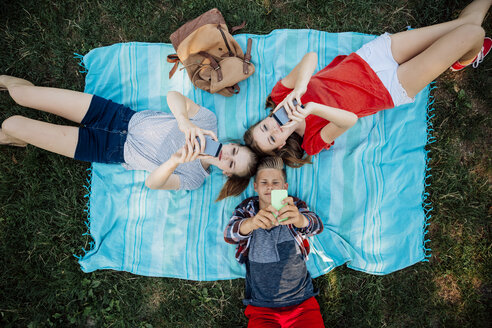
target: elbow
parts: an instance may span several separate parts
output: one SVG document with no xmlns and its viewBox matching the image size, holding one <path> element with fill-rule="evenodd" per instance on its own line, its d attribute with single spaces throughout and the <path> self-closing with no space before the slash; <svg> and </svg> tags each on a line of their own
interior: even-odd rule
<svg viewBox="0 0 492 328">
<path fill-rule="evenodd" d="M 318 56 L 316 52 L 310 52 L 305 55 L 306 59 L 308 59 L 309 62 L 317 64 L 318 58 Z"/>
<path fill-rule="evenodd" d="M 175 91 L 168 91 L 166 96 L 169 103 L 169 100 L 180 96 L 181 94 L 179 92 Z"/>
<path fill-rule="evenodd" d="M 318 57 L 316 52 L 310 52 L 305 55 L 307 56 L 311 59 L 317 60 Z"/>
<path fill-rule="evenodd" d="M 184 97 L 180 92 L 176 91 L 168 91 L 167 96 L 166 94 L 168 104 L 172 103 L 176 103 L 180 101 L 180 100 L 184 98 Z"/>
<path fill-rule="evenodd" d="M 358 120 L 358 116 L 356 114 L 352 113 L 349 114 L 351 114 L 348 120 L 347 125 L 348 125 L 347 128 L 351 128 L 352 127 L 356 124 Z"/>
<path fill-rule="evenodd" d="M 149 189 L 153 189 L 154 190 L 159 189 L 158 186 L 157 186 L 148 179 L 146 179 L 145 182 L 145 186 L 149 188 Z"/>
</svg>

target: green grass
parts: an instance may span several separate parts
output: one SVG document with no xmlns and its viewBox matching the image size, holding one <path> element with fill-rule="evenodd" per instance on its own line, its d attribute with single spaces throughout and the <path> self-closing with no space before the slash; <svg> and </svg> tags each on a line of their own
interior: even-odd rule
<svg viewBox="0 0 492 328">
<path fill-rule="evenodd" d="M 165 278 L 141 277 L 122 272 L 100 271 L 89 274 L 82 273 L 72 253 L 79 253 L 80 245 L 89 248 L 84 221 L 86 165 L 32 147 L 18 149 L 2 147 L 0 153 L 0 324 L 7 327 L 64 327 L 69 326 L 108 327 L 246 327 L 241 300 L 243 281 L 197 282 Z M 492 60 L 488 59 L 477 71 L 469 69 L 462 73 L 447 73 L 436 82 L 433 122 L 437 141 L 430 145 L 431 186 L 427 189 L 434 207 L 429 234 L 433 256 L 428 263 L 421 263 L 387 276 L 374 276 L 340 267 L 314 281 L 321 292 L 318 298 L 327 327 L 490 327 L 492 288 L 490 220 L 492 166 L 490 157 L 491 123 L 490 109 Z M 371 0 L 295 1 L 242 0 L 230 1 L 131 1 L 101 0 L 57 1 L 3 1 L 0 7 L 0 72 L 26 78 L 38 85 L 83 90 L 84 77 L 72 55 L 73 51 L 83 54 L 96 47 L 127 41 L 168 42 L 170 33 L 186 21 L 213 7 L 219 7 L 231 27 L 246 19 L 248 23 L 244 32 L 262 34 L 277 28 L 313 28 L 331 32 L 352 31 L 378 34 L 403 30 L 409 25 L 419 27 L 455 18 L 463 6 L 462 1 L 397 0 L 392 2 Z M 56 123 L 66 123 L 63 119 L 18 107 L 5 93 L 0 98 L 0 120 L 19 113 Z M 490 18 L 485 26 L 490 35 Z"/>
</svg>

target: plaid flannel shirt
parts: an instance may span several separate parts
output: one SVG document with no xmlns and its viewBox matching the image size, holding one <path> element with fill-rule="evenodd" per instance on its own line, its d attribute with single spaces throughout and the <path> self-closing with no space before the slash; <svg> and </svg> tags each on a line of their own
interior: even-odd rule
<svg viewBox="0 0 492 328">
<path fill-rule="evenodd" d="M 224 238 L 227 243 L 238 245 L 236 249 L 236 260 L 240 263 L 244 263 L 249 251 L 249 244 L 252 233 L 244 236 L 239 233 L 241 223 L 246 219 L 255 216 L 259 211 L 259 198 L 256 196 L 244 200 L 236 207 L 230 220 L 224 231 Z M 309 249 L 309 243 L 306 238 L 323 232 L 323 225 L 321 220 L 316 213 L 309 210 L 305 202 L 293 196 L 294 204 L 304 216 L 308 219 L 309 223 L 307 227 L 302 228 L 298 228 L 291 224 L 287 225 L 293 237 L 299 246 L 305 261 L 308 259 Z"/>
</svg>

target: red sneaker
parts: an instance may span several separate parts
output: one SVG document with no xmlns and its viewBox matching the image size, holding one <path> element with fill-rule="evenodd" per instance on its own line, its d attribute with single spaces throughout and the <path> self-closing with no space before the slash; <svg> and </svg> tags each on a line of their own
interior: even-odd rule
<svg viewBox="0 0 492 328">
<path fill-rule="evenodd" d="M 477 68 L 479 64 L 483 61 L 485 57 L 490 51 L 492 47 L 492 39 L 488 37 L 486 37 L 485 36 L 483 45 L 481 50 L 475 58 L 471 64 L 472 66 L 473 68 Z M 459 71 L 470 65 L 470 64 L 466 65 L 461 64 L 459 61 L 456 61 L 450 68 L 451 71 Z"/>
</svg>

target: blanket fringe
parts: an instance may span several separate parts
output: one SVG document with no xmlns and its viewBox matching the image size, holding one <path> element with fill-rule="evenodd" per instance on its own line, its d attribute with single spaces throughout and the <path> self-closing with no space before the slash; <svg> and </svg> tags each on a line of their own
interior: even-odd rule
<svg viewBox="0 0 492 328">
<path fill-rule="evenodd" d="M 92 235 L 90 233 L 91 218 L 90 215 L 90 202 L 91 188 L 90 190 L 92 175 L 92 166 L 87 169 L 88 175 L 86 179 L 86 183 L 83 186 L 87 191 L 84 196 L 87 200 L 86 204 L 84 207 L 84 211 L 86 214 L 86 221 L 84 222 L 87 228 L 86 232 L 81 235 L 84 236 L 88 236 L 93 239 Z M 74 52 L 72 57 L 79 61 L 78 65 L 84 70 L 79 70 L 80 73 L 88 73 L 87 67 L 85 65 L 84 60 L 84 56 L 80 54 Z M 89 251 L 82 247 L 81 248 L 84 253 L 85 254 L 81 255 L 73 254 L 74 257 L 81 261 L 84 256 L 90 251 L 94 248 L 95 244 L 92 239 L 89 243 Z"/>
<path fill-rule="evenodd" d="M 93 238 L 90 232 L 91 221 L 90 210 L 91 183 L 93 170 L 92 172 L 92 166 L 86 170 L 88 173 L 85 184 L 83 186 L 87 192 L 84 196 L 87 200 L 86 204 L 83 211 L 86 213 L 86 221 L 83 223 L 87 226 L 87 231 L 81 235 L 84 236 L 89 236 L 89 238 L 93 239 Z M 89 243 L 89 248 L 87 251 L 84 247 L 80 247 L 84 254 L 82 255 L 73 254 L 74 257 L 80 261 L 87 253 L 94 249 L 95 243 L 92 239 Z"/>
<path fill-rule="evenodd" d="M 422 195 L 422 206 L 424 211 L 425 219 L 423 227 L 423 236 L 424 240 L 422 245 L 424 252 L 424 257 L 423 262 L 429 262 L 429 258 L 431 257 L 431 248 L 428 247 L 428 243 L 432 240 L 425 238 L 428 233 L 428 229 L 432 215 L 430 213 L 433 209 L 431 201 L 428 201 L 428 197 L 431 195 L 427 192 L 427 188 L 431 186 L 430 182 L 428 181 L 432 174 L 430 174 L 431 168 L 429 164 L 431 158 L 430 155 L 431 150 L 426 148 L 425 153 L 425 166 L 424 187 L 424 191 Z M 434 97 L 430 94 L 426 109 L 427 133 L 427 138 L 426 147 L 435 142 L 436 142 L 436 137 L 433 135 L 434 131 L 432 119 L 436 116 L 432 111 L 436 110 L 432 106 L 434 103 Z M 434 81 L 430 85 L 429 93 L 436 88 Z"/>
<path fill-rule="evenodd" d="M 74 58 L 79 60 L 79 61 L 78 65 L 83 68 L 83 70 L 79 70 L 80 73 L 87 73 L 88 71 L 83 60 L 84 56 L 77 53 L 73 53 L 74 55 L 73 59 Z"/>
</svg>

